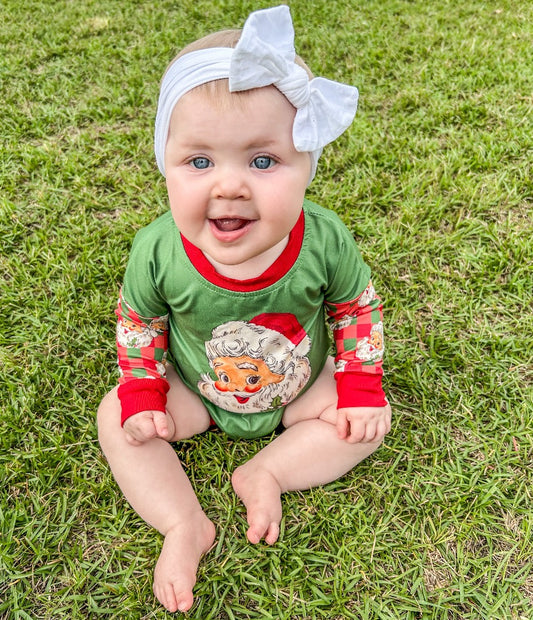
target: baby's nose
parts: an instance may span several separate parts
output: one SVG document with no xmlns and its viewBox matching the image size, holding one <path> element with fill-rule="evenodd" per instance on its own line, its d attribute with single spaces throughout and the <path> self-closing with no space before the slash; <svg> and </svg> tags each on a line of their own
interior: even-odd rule
<svg viewBox="0 0 533 620">
<path fill-rule="evenodd" d="M 214 183 L 212 193 L 213 197 L 220 199 L 234 200 L 239 199 L 248 199 L 250 196 L 250 190 L 245 179 L 245 175 L 230 167 L 220 170 Z"/>
</svg>

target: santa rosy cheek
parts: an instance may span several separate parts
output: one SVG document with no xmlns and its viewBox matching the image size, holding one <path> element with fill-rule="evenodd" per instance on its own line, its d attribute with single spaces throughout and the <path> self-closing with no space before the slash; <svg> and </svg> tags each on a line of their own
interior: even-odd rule
<svg viewBox="0 0 533 620">
<path fill-rule="evenodd" d="M 219 382 L 220 381 L 216 381 L 214 384 L 216 389 L 222 392 L 226 392 L 231 391 L 229 387 L 228 388 L 228 384 Z"/>
<path fill-rule="evenodd" d="M 249 385 L 245 386 L 245 391 L 249 393 L 255 393 L 262 389 L 262 385 L 258 384 L 254 385 Z"/>
</svg>

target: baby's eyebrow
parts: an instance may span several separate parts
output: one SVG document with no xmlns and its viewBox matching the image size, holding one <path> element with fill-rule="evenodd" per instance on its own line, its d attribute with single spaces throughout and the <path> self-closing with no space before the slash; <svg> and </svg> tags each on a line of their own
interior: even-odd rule
<svg viewBox="0 0 533 620">
<path fill-rule="evenodd" d="M 207 150 L 211 148 L 210 145 L 204 142 L 200 143 L 200 142 L 195 143 L 191 142 L 183 142 L 183 148 L 194 151 L 200 151 Z"/>
<path fill-rule="evenodd" d="M 248 144 L 247 148 L 251 150 L 263 148 L 272 146 L 278 144 L 278 140 L 270 137 L 266 137 L 263 139 L 253 141 Z"/>
</svg>

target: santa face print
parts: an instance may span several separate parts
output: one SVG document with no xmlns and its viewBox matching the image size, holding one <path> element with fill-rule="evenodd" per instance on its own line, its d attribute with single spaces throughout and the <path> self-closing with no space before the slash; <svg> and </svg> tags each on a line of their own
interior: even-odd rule
<svg viewBox="0 0 533 620">
<path fill-rule="evenodd" d="M 307 355 L 310 345 L 310 339 L 292 314 L 262 314 L 248 322 L 232 321 L 215 328 L 212 333 L 212 339 L 206 343 L 206 354 L 215 377 L 204 374 L 198 384 L 200 393 L 222 409 L 238 413 L 257 413 L 282 407 L 294 399 L 305 386 L 310 377 L 311 369 Z"/>
<path fill-rule="evenodd" d="M 381 320 L 378 324 L 372 325 L 371 329 L 370 336 L 362 339 L 359 342 L 356 349 L 357 358 L 364 361 L 374 361 L 383 359 L 384 350 L 383 327 Z"/>
<path fill-rule="evenodd" d="M 285 377 L 281 374 L 273 373 L 262 359 L 257 359 L 244 355 L 237 357 L 232 357 L 228 356 L 215 358 L 212 363 L 214 371 L 218 378 L 214 385 L 219 392 L 230 392 L 237 401 L 242 404 L 246 403 L 252 395 L 256 394 L 269 385 L 280 383 Z"/>
<path fill-rule="evenodd" d="M 228 101 L 214 102 L 202 90 L 191 90 L 179 100 L 173 111 L 165 154 L 166 181 L 172 215 L 178 228 L 186 239 L 200 249 L 215 266 L 239 268 L 238 273 L 246 273 L 252 266 L 259 276 L 278 257 L 271 254 L 281 254 L 301 212 L 311 164 L 309 154 L 296 151 L 292 139 L 292 131 L 295 109 L 274 86 L 253 90 L 242 96 L 227 94 Z"/>
</svg>

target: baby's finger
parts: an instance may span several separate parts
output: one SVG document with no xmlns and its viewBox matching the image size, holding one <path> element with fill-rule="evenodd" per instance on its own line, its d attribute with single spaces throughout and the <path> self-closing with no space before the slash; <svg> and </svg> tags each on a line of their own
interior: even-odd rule
<svg viewBox="0 0 533 620">
<path fill-rule="evenodd" d="M 166 439 L 169 433 L 168 423 L 166 414 L 162 412 L 158 411 L 154 411 L 153 420 L 157 436 Z"/>
<path fill-rule="evenodd" d="M 351 420 L 350 427 L 350 431 L 349 435 L 347 439 L 349 443 L 359 443 L 364 440 L 366 431 L 366 423 L 360 420 Z"/>
<path fill-rule="evenodd" d="M 377 422 L 374 420 L 369 420 L 366 424 L 365 428 L 365 432 L 364 436 L 361 441 L 366 442 L 370 442 L 375 440 L 377 433 Z"/>
<path fill-rule="evenodd" d="M 336 421 L 337 435 L 339 439 L 346 439 L 348 435 L 349 430 L 349 426 L 346 414 L 343 410 L 338 410 L 337 415 Z"/>
<path fill-rule="evenodd" d="M 391 423 L 390 416 L 384 418 L 379 421 L 376 435 L 381 439 L 389 432 L 391 427 Z"/>
<path fill-rule="evenodd" d="M 389 432 L 391 429 L 392 411 L 390 405 L 387 406 L 386 418 L 386 422 L 385 426 L 386 426 L 385 434 Z"/>
</svg>

